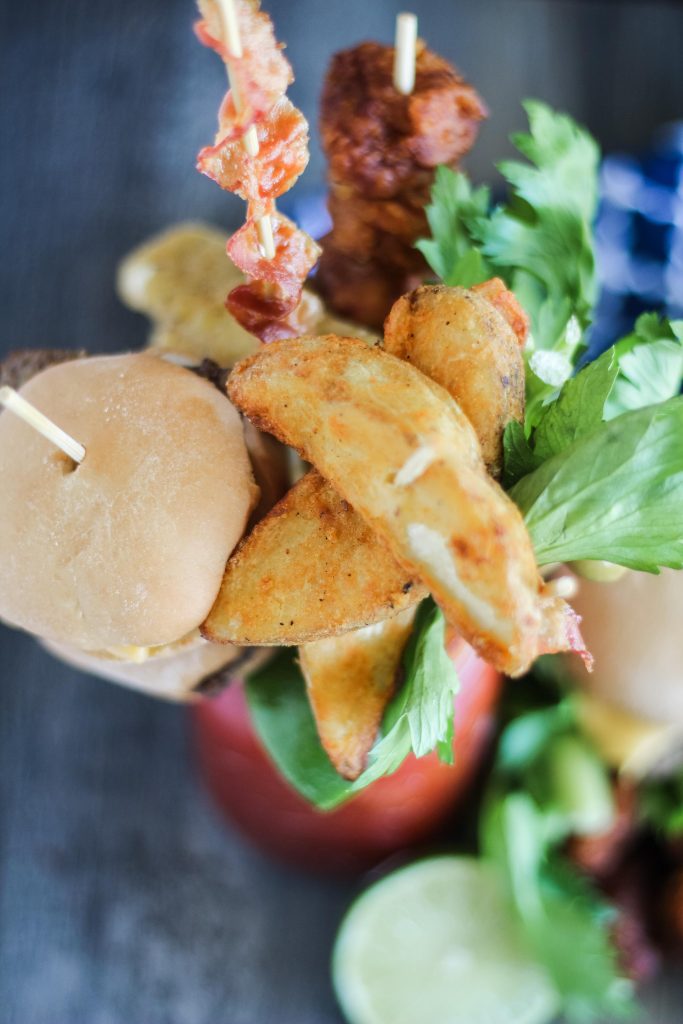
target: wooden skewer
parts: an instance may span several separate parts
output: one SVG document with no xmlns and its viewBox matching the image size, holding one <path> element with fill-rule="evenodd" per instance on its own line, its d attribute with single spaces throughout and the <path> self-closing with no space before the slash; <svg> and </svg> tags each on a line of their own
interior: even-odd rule
<svg viewBox="0 0 683 1024">
<path fill-rule="evenodd" d="M 396 18 L 395 51 L 393 74 L 393 84 L 398 91 L 405 95 L 412 93 L 415 83 L 416 46 L 417 36 L 417 16 L 411 13 L 399 13 Z"/>
<path fill-rule="evenodd" d="M 237 58 L 241 58 L 243 54 L 237 14 L 234 4 L 234 0 L 218 0 L 219 7 L 221 12 L 226 42 L 231 55 Z M 266 259 L 273 259 L 275 255 L 275 247 L 270 217 L 267 215 L 257 220 L 257 230 L 260 244 Z M 245 150 L 252 158 L 259 154 L 259 144 L 255 126 L 251 125 L 242 136 L 242 144 Z M 227 66 L 229 83 L 235 107 L 238 114 L 243 110 L 243 104 L 237 83 L 232 74 L 229 62 Z"/>
<path fill-rule="evenodd" d="M 55 424 L 11 387 L 3 386 L 0 390 L 0 404 L 16 415 L 64 452 L 71 459 L 79 465 L 83 460 L 87 451 L 83 446 Z"/>
</svg>

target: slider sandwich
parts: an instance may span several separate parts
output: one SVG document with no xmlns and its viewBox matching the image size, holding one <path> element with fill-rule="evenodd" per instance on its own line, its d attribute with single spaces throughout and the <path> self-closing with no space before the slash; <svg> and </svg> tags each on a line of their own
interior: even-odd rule
<svg viewBox="0 0 683 1024">
<path fill-rule="evenodd" d="M 7 409 L 0 414 L 0 619 L 37 635 L 51 652 L 84 670 L 154 693 L 182 699 L 241 658 L 238 648 L 208 644 L 198 630 L 215 600 L 229 555 L 242 536 L 260 495 L 252 468 L 241 417 L 226 396 L 206 380 L 153 354 L 136 354 L 74 359 L 50 366 L 27 379 L 18 393 L 85 446 L 86 456 L 79 465 Z M 271 478 L 282 471 L 273 460 Z"/>
</svg>

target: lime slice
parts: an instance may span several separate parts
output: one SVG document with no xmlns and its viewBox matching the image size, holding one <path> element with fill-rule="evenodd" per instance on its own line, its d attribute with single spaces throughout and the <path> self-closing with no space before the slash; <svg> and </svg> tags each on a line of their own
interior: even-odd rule
<svg viewBox="0 0 683 1024">
<path fill-rule="evenodd" d="M 350 1024 L 546 1024 L 558 1011 L 558 996 L 542 967 L 527 952 L 515 921 L 504 900 L 496 870 L 473 858 L 445 856 L 424 860 L 388 876 L 359 897 L 342 923 L 333 955 L 333 982 L 341 1006 Z"/>
</svg>

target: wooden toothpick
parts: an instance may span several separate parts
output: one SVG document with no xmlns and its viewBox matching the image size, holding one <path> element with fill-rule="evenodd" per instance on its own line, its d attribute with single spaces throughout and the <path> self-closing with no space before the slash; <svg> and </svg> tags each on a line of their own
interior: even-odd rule
<svg viewBox="0 0 683 1024">
<path fill-rule="evenodd" d="M 406 95 L 412 93 L 415 83 L 416 46 L 417 36 L 417 16 L 411 13 L 399 13 L 396 20 L 395 51 L 393 74 L 393 84 L 398 91 Z"/>
<path fill-rule="evenodd" d="M 0 390 L 0 404 L 16 415 L 60 449 L 71 459 L 80 465 L 86 455 L 86 449 L 11 387 L 3 386 Z"/>
<path fill-rule="evenodd" d="M 241 58 L 243 54 L 237 12 L 233 0 L 217 0 L 221 13 L 226 43 L 231 55 L 237 59 Z M 257 219 L 257 229 L 260 246 L 266 259 L 273 259 L 275 255 L 275 248 L 271 221 L 269 215 Z M 255 126 L 251 124 L 242 137 L 242 144 L 245 150 L 252 158 L 259 154 L 259 144 Z M 235 108 L 238 115 L 243 109 L 243 100 L 228 61 L 227 68 L 228 78 Z"/>
</svg>

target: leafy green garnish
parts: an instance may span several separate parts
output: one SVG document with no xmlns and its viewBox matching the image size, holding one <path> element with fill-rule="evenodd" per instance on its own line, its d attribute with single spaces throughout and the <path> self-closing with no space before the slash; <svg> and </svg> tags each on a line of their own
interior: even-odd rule
<svg viewBox="0 0 683 1024">
<path fill-rule="evenodd" d="M 626 412 L 663 402 L 679 393 L 683 376 L 683 343 L 683 321 L 669 321 L 654 314 L 642 314 L 637 322 L 633 332 L 618 342 L 568 380 L 556 396 L 537 410 L 535 424 L 528 424 L 525 432 L 517 422 L 507 424 L 504 440 L 504 480 L 507 487 L 511 487 L 524 476 L 534 471 L 546 460 L 564 450 L 580 437 L 591 433 L 605 420 L 612 419 Z"/>
<path fill-rule="evenodd" d="M 511 420 L 506 424 L 503 436 L 504 466 L 503 473 L 503 483 L 506 490 L 510 489 L 518 480 L 534 471 L 541 463 L 535 456 L 522 424 L 515 420 Z"/>
<path fill-rule="evenodd" d="M 416 245 L 437 275 L 445 284 L 467 287 L 485 280 L 492 276 L 479 246 L 473 243 L 478 222 L 487 216 L 490 205 L 490 189 L 486 186 L 473 187 L 465 174 L 455 172 L 445 166 L 439 166 L 436 171 L 431 193 L 431 202 L 425 209 L 432 237 L 419 240 Z"/>
<path fill-rule="evenodd" d="M 627 1018 L 634 1015 L 633 985 L 621 972 L 609 930 L 616 913 L 586 881 L 548 845 L 543 813 L 529 795 L 520 790 L 501 795 L 489 802 L 483 820 L 482 842 L 484 855 L 495 863 L 503 876 L 510 899 L 522 926 L 526 939 L 538 960 L 546 968 L 562 1000 L 564 1014 L 570 1021 L 589 1022 L 605 1016 Z"/>
<path fill-rule="evenodd" d="M 378 778 L 395 772 L 410 753 L 420 757 L 436 750 L 442 760 L 452 764 L 453 702 L 459 684 L 456 670 L 445 649 L 443 615 L 429 599 L 420 606 L 411 637 L 403 656 L 404 683 L 385 711 L 380 737 L 370 752 L 367 768 L 355 782 L 348 782 L 336 773 L 320 743 L 308 701 L 304 682 L 293 655 L 286 651 L 248 679 L 246 691 L 254 725 L 265 747 L 282 774 L 308 800 L 323 809 L 331 809 Z"/>
<path fill-rule="evenodd" d="M 592 432 L 604 421 L 606 403 L 614 385 L 619 369 L 615 349 L 611 348 L 565 383 L 555 399 L 539 409 L 535 427 L 531 427 L 529 437 L 519 423 L 512 421 L 507 424 L 504 436 L 504 482 L 509 489 L 522 477 L 532 472 L 548 459 L 564 450 L 579 438 Z"/>
<path fill-rule="evenodd" d="M 530 133 L 516 133 L 511 139 L 517 148 L 531 162 L 503 161 L 498 168 L 511 187 L 511 198 L 506 206 L 496 209 L 480 236 L 485 256 L 510 277 L 510 284 L 531 316 L 535 347 L 554 350 L 562 345 L 569 320 L 574 315 L 582 328 L 588 324 L 596 296 L 596 281 L 592 229 L 597 202 L 597 174 L 599 151 L 594 139 L 570 118 L 537 101 L 526 101 L 523 105 L 529 119 Z"/>
<path fill-rule="evenodd" d="M 453 701 L 459 685 L 456 669 L 445 649 L 445 625 L 442 613 L 431 599 L 422 603 L 418 611 L 412 634 L 403 657 L 405 682 L 388 707 L 383 720 L 381 739 L 370 752 L 368 766 L 356 784 L 363 786 L 381 776 L 395 771 L 410 752 L 420 758 L 436 749 L 442 760 L 452 764 L 453 715 Z"/>
<path fill-rule="evenodd" d="M 271 662 L 248 677 L 245 686 L 252 722 L 267 752 L 284 778 L 310 802 L 323 809 L 331 809 L 343 802 L 350 794 L 350 783 L 337 774 L 320 742 L 308 700 L 304 681 L 297 664 L 295 652 L 284 648 Z"/>
<path fill-rule="evenodd" d="M 610 419 L 626 411 L 665 401 L 679 393 L 683 379 L 683 321 L 670 321 L 661 318 L 655 313 L 646 313 L 639 317 L 631 334 L 617 342 L 614 348 L 618 358 L 619 371 L 615 386 L 606 404 L 605 418 Z"/>
<path fill-rule="evenodd" d="M 627 1018 L 633 1011 L 633 987 L 621 974 L 609 930 L 614 917 L 614 911 L 558 852 L 568 835 L 610 827 L 614 812 L 607 770 L 579 731 L 573 704 L 555 684 L 543 691 L 534 677 L 525 680 L 527 710 L 516 708 L 502 733 L 480 821 L 480 843 L 483 855 L 497 865 L 530 947 L 549 973 L 562 1000 L 564 1013 L 571 1021 L 588 1022 L 606 1014 Z M 541 705 L 534 706 L 528 694 L 537 695 L 541 690 Z M 554 703 L 546 704 L 547 691 L 555 689 Z"/>
<path fill-rule="evenodd" d="M 658 572 L 660 567 L 683 568 L 683 396 L 660 404 L 630 412 L 602 425 L 535 469 L 512 488 L 510 494 L 524 515 L 539 565 L 583 559 L 604 560 L 642 571 Z"/>
<path fill-rule="evenodd" d="M 598 148 L 592 137 L 567 116 L 555 112 L 541 102 L 529 100 L 524 103 L 531 131 L 514 135 L 512 141 L 529 162 L 505 161 L 497 166 L 509 185 L 509 199 L 488 214 L 489 192 L 485 187 L 473 188 L 464 175 L 444 167 L 439 168 L 427 213 L 432 237 L 417 243 L 433 270 L 446 284 L 468 286 L 498 273 L 512 289 L 531 318 L 532 334 L 527 350 L 527 424 L 533 424 L 544 401 L 571 375 L 597 293 L 592 228 L 597 196 Z"/>
<path fill-rule="evenodd" d="M 543 409 L 533 437 L 533 451 L 537 460 L 544 461 L 571 446 L 577 439 L 591 433 L 602 424 L 605 404 L 612 390 L 619 368 L 614 349 L 610 349 L 565 383 L 557 399 Z"/>
</svg>

